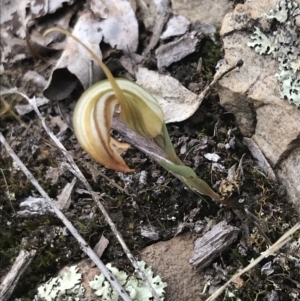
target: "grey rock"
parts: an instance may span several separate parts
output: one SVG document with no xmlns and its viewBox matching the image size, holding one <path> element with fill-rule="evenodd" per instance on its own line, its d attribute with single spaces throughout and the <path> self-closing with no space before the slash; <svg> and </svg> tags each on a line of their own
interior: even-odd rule
<svg viewBox="0 0 300 301">
<path fill-rule="evenodd" d="M 228 111 L 235 115 L 237 124 L 242 134 L 247 137 L 251 137 L 261 150 L 272 167 L 281 183 L 286 187 L 288 197 L 300 213 L 300 151 L 299 147 L 300 137 L 300 111 L 295 105 L 291 104 L 280 96 L 280 83 L 275 76 L 279 69 L 278 62 L 269 55 L 260 55 L 247 45 L 256 25 L 264 32 L 270 31 L 271 21 L 264 16 L 277 5 L 277 1 L 264 1 L 254 0 L 236 6 L 235 10 L 225 16 L 220 33 L 224 44 L 225 58 L 228 64 L 233 64 L 239 59 L 244 60 L 244 65 L 237 71 L 230 73 L 219 82 L 219 93 L 221 105 Z"/>
</svg>

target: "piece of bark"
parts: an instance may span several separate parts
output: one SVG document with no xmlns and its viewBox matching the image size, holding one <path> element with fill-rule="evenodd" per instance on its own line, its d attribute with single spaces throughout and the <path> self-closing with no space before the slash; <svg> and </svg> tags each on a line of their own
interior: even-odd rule
<svg viewBox="0 0 300 301">
<path fill-rule="evenodd" d="M 17 212 L 17 215 L 21 217 L 30 217 L 34 216 L 50 214 L 54 214 L 54 211 L 47 201 L 46 203 L 45 198 L 35 197 L 30 196 L 20 203 L 21 210 Z M 60 210 L 65 211 L 69 209 L 71 202 L 71 194 L 74 188 L 76 182 L 76 178 L 73 178 L 72 182 L 66 184 L 62 191 L 60 195 L 57 196 L 57 201 L 54 201 Z"/>
<path fill-rule="evenodd" d="M 31 262 L 36 253 L 36 250 L 27 251 L 25 250 L 21 250 L 13 265 L 11 269 L 6 276 L 0 286 L 0 300 L 3 301 L 9 300 L 10 297 L 14 290 L 14 289 L 18 282 L 20 277 L 24 273 Z"/>
<path fill-rule="evenodd" d="M 100 257 L 98 258 L 101 258 L 103 253 L 107 247 L 109 243 L 109 240 L 104 236 L 102 234 L 100 239 L 93 249 L 95 253 Z M 92 262 L 93 266 L 96 266 L 93 264 Z"/>
<path fill-rule="evenodd" d="M 18 104 L 20 105 L 16 105 L 15 108 L 17 112 L 20 116 L 22 116 L 31 112 L 32 110 L 33 112 L 33 107 L 29 104 Z M 37 97 L 36 100 L 37 106 L 39 107 L 48 103 L 49 101 L 50 100 L 44 97 Z"/>
<path fill-rule="evenodd" d="M 161 238 L 161 234 L 159 228 L 153 226 L 149 224 L 150 225 L 144 225 L 140 227 L 140 232 L 141 236 L 149 239 L 153 241 L 156 241 L 160 239 Z"/>
<path fill-rule="evenodd" d="M 170 1 L 168 0 L 162 0 L 159 5 L 158 13 L 155 24 L 153 30 L 153 34 L 148 45 L 143 54 L 146 57 L 157 44 L 159 40 L 165 25 L 168 21 L 170 17 L 171 13 L 170 12 Z"/>
<path fill-rule="evenodd" d="M 100 259 L 101 258 L 104 252 L 109 244 L 109 240 L 102 234 L 100 239 L 93 249 L 93 250 L 97 255 Z M 91 262 L 91 267 L 94 268 L 96 266 L 94 262 Z"/>
<path fill-rule="evenodd" d="M 160 39 L 165 40 L 176 36 L 180 36 L 184 34 L 188 31 L 190 25 L 190 21 L 183 16 L 179 15 L 175 15 L 171 17 L 166 25 L 166 29 L 165 30 L 162 34 L 160 38 Z"/>
<path fill-rule="evenodd" d="M 237 238 L 239 230 L 238 228 L 228 225 L 226 221 L 222 221 L 215 226 L 208 232 L 204 235 L 196 240 L 194 244 L 194 249 L 191 258 L 189 262 L 195 268 L 202 269 L 210 265 L 212 261 L 229 247 Z"/>
<path fill-rule="evenodd" d="M 26 218 L 39 215 L 53 214 L 54 213 L 50 205 L 46 202 L 45 202 L 44 198 L 39 197 L 35 197 L 29 196 L 23 201 L 19 205 L 21 210 L 17 212 L 17 216 Z"/>
<path fill-rule="evenodd" d="M 57 197 L 57 206 L 58 206 L 60 210 L 64 211 L 68 210 L 71 204 L 71 195 L 73 191 L 74 187 L 76 183 L 76 178 L 73 178 L 72 182 L 71 183 L 67 183 L 60 194 Z"/>
<path fill-rule="evenodd" d="M 196 51 L 196 48 L 202 39 L 204 37 L 196 34 L 198 33 L 194 31 L 184 35 L 184 36 L 179 39 L 169 43 L 164 44 L 157 48 L 155 52 L 157 59 L 157 64 L 158 68 L 166 67 L 170 65 L 175 62 L 179 61 L 183 58 Z"/>
</svg>

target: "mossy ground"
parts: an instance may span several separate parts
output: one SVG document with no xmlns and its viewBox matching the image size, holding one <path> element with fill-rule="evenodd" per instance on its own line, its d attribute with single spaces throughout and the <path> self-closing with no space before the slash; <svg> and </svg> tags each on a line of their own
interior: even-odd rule
<svg viewBox="0 0 300 301">
<path fill-rule="evenodd" d="M 194 208 L 201 208 L 193 220 L 202 220 L 206 217 L 220 221 L 226 219 L 233 225 L 246 230 L 241 231 L 238 242 L 216 260 L 224 269 L 228 266 L 235 270 L 245 265 L 267 247 L 266 241 L 254 223 L 258 220 L 264 225 L 268 226 L 267 235 L 271 242 L 275 242 L 297 219 L 278 187 L 268 180 L 241 142 L 242 138 L 235 125 L 234 117 L 221 107 L 215 90 L 203 103 L 197 113 L 188 120 L 178 124 L 168 125 L 171 138 L 181 159 L 195 170 L 200 177 L 210 183 L 216 183 L 226 177 L 226 173 L 212 171 L 211 163 L 203 158 L 204 153 L 218 153 L 226 170 L 239 162 L 243 154 L 244 181 L 230 198 L 230 208 L 222 207 L 207 198 L 200 198 L 189 190 L 179 181 L 134 148 L 130 149 L 124 157 L 130 167 L 135 168 L 135 174 L 127 175 L 129 196 L 118 190 L 108 181 L 96 174 L 98 169 L 123 188 L 126 182 L 118 173 L 106 169 L 94 163 L 85 155 L 78 145 L 72 131 L 68 130 L 62 138 L 62 142 L 72 154 L 85 159 L 77 162 L 80 168 L 89 181 L 95 191 L 102 194 L 106 209 L 133 253 L 137 256 L 142 248 L 154 242 L 140 235 L 140 225 L 151 225 L 159 230 L 161 240 L 171 239 L 175 234 L 178 225 Z M 82 257 L 82 252 L 71 235 L 64 235 L 62 223 L 55 217 L 50 215 L 31 218 L 21 218 L 16 215 L 21 201 L 28 196 L 38 196 L 37 192 L 21 171 L 15 168 L 9 156 L 2 147 L 0 163 L 1 170 L 0 177 L 0 220 L 1 225 L 0 238 L 0 278 L 10 268 L 11 264 L 21 248 L 38 250 L 35 258 L 18 284 L 12 299 L 32 300 L 38 285 L 56 274 L 62 266 L 78 262 Z M 66 170 L 55 183 L 45 176 L 49 168 L 60 168 L 65 159 L 58 150 L 46 144 L 41 138 L 49 139 L 41 129 L 40 121 L 32 113 L 21 119 L 31 128 L 29 130 L 6 113 L 1 119 L 0 128 L 15 151 L 51 197 L 55 199 L 66 183 L 72 181 L 73 175 Z M 110 243 L 102 258 L 104 262 L 113 262 L 118 268 L 132 271 L 124 253 L 101 214 L 88 194 L 76 192 L 72 194 L 72 203 L 70 209 L 64 213 L 93 248 L 102 234 L 108 238 Z M 284 300 L 296 285 L 293 281 L 299 278 L 299 270 L 290 261 L 288 274 L 279 264 L 274 264 L 275 272 L 270 280 L 260 272 L 264 262 L 243 277 L 245 284 L 241 289 L 230 288 L 233 293 L 242 300 L 262 300 L 274 287 L 274 283 L 283 288 L 279 292 L 280 300 Z M 199 51 L 180 62 L 172 65 L 168 70 L 187 87 L 192 83 L 200 83 L 201 90 L 212 79 L 215 63 L 221 56 L 221 48 L 206 40 Z M 40 108 L 50 125 L 51 116 L 57 116 L 56 104 L 50 104 Z M 220 148 L 219 144 L 225 144 L 235 136 L 235 148 L 227 150 Z M 148 174 L 146 184 L 140 185 L 139 180 L 141 170 Z M 205 136 L 209 141 L 204 149 L 195 147 Z M 257 220 L 243 214 L 245 207 L 256 216 Z M 197 70 L 199 56 L 203 58 L 203 64 L 200 74 Z M 13 77 L 6 80 L 13 86 Z M 75 188 L 84 188 L 78 181 Z M 244 248 L 246 255 L 241 255 L 240 248 Z M 234 300 L 228 296 L 221 300 Z M 33 154 L 32 145 L 38 148 Z M 181 150 L 186 143 L 186 152 Z M 241 218 L 236 212 L 243 213 Z M 22 76 L 22 69 L 18 77 Z"/>
</svg>

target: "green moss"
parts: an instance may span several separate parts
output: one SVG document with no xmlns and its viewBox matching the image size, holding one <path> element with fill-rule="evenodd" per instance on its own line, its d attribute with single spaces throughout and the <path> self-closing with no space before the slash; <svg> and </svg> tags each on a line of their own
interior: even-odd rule
<svg viewBox="0 0 300 301">
<path fill-rule="evenodd" d="M 205 80 L 211 82 L 214 76 L 215 72 L 215 67 L 217 63 L 222 57 L 220 41 L 220 37 L 216 35 L 216 43 L 208 39 L 204 39 L 201 45 L 200 54 L 201 59 L 202 57 L 203 63 L 203 68 L 202 68 L 200 73 L 200 77 Z"/>
</svg>

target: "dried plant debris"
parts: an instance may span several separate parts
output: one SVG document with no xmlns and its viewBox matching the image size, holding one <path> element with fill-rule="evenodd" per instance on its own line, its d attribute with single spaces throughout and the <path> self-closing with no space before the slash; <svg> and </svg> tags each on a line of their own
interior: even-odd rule
<svg viewBox="0 0 300 301">
<path fill-rule="evenodd" d="M 22 116 L 29 113 L 34 110 L 32 106 L 33 105 L 27 104 L 18 104 L 20 105 L 16 105 L 15 108 L 17 112 L 20 116 Z M 48 99 L 44 97 L 37 97 L 39 98 L 35 98 L 36 103 L 37 107 L 43 106 L 49 102 L 49 99 Z"/>
<path fill-rule="evenodd" d="M 197 110 L 201 103 L 197 95 L 185 88 L 179 81 L 172 77 L 168 75 L 162 75 L 157 72 L 149 70 L 145 68 L 139 68 L 136 73 L 137 83 L 143 87 L 153 95 L 158 102 L 164 113 L 164 117 L 166 123 L 183 121 L 190 117 Z"/>
<path fill-rule="evenodd" d="M 17 212 L 17 215 L 21 217 L 28 217 L 32 216 L 43 215 L 51 213 L 52 214 L 54 213 L 52 209 L 48 203 L 42 198 L 38 198 L 32 197 L 30 196 L 20 203 L 20 208 L 21 210 Z"/>
<path fill-rule="evenodd" d="M 133 10 L 129 2 L 118 0 L 116 1 L 111 1 L 93 2 L 89 10 L 82 13 L 74 27 L 72 34 L 78 38 L 94 52 L 98 57 L 102 58 L 102 54 L 99 46 L 102 40 L 112 47 L 128 52 L 135 52 L 138 45 L 138 24 Z M 56 65 L 44 93 L 47 98 L 58 100 L 64 99 L 72 92 L 76 85 L 78 79 L 85 90 L 86 89 L 104 77 L 99 66 L 86 50 L 73 39 L 67 37 L 67 45 Z M 61 78 L 65 81 L 61 84 Z"/>
<path fill-rule="evenodd" d="M 273 20 L 277 20 L 276 29 L 272 33 L 264 34 L 257 26 L 256 28 L 252 37 L 251 36 L 252 41 L 247 44 L 260 54 L 271 54 L 279 63 L 279 73 L 276 74 L 281 84 L 280 93 L 281 97 L 286 98 L 289 102 L 294 104 L 298 107 L 300 107 L 300 51 L 299 45 L 300 31 L 297 22 L 297 17 L 300 13 L 300 8 L 298 3 L 288 0 L 280 0 L 274 9 L 270 10 L 266 16 L 267 19 Z"/>
<path fill-rule="evenodd" d="M 166 67 L 171 65 L 173 63 L 179 61 L 183 58 L 196 51 L 197 47 L 204 38 L 213 38 L 216 31 L 215 27 L 208 24 L 198 22 L 194 24 L 190 31 L 178 39 L 162 45 L 157 48 L 155 52 L 157 60 L 157 64 L 158 68 Z M 172 21 L 174 17 L 170 19 L 168 24 L 170 24 L 160 38 L 163 40 L 170 35 L 176 31 L 178 36 L 180 32 L 185 32 L 188 25 L 187 21 L 181 16 L 176 16 L 175 22 L 180 17 L 181 22 L 176 25 L 181 27 L 181 29 L 177 28 L 172 28 Z"/>
<path fill-rule="evenodd" d="M 27 38 L 31 48 L 34 53 L 39 53 L 43 54 L 48 52 L 51 50 L 63 50 L 66 46 L 66 41 L 65 36 L 60 33 L 50 33 L 47 37 L 43 37 L 43 32 L 49 28 L 56 26 L 64 29 L 70 30 L 70 26 L 71 18 L 74 17 L 77 11 L 77 5 L 73 5 L 73 6 L 61 9 L 58 13 L 51 14 L 51 18 L 47 18 L 47 17 L 36 20 L 36 24 L 30 27 Z"/>
<path fill-rule="evenodd" d="M 154 1 L 150 0 L 136 0 L 138 9 L 137 16 L 140 21 L 144 24 L 146 30 L 149 31 L 153 31 L 157 18 L 158 14 L 164 10 L 166 10 L 165 9 L 164 5 L 166 1 L 164 0 L 158 0 Z"/>
<path fill-rule="evenodd" d="M 163 40 L 177 36 L 180 36 L 184 34 L 188 31 L 190 25 L 190 21 L 184 17 L 180 15 L 173 15 L 169 20 L 167 24 L 166 23 L 166 28 L 163 32 L 160 38 Z"/>
<path fill-rule="evenodd" d="M 220 253 L 224 252 L 225 249 L 229 248 L 232 243 L 236 240 L 239 232 L 238 228 L 228 225 L 225 220 L 216 225 L 209 231 L 202 236 L 196 239 L 192 256 L 190 260 L 190 264 L 195 268 L 202 269 L 211 264 L 211 263 L 215 257 L 219 256 Z"/>
<path fill-rule="evenodd" d="M 27 46 L 27 42 L 24 38 L 30 38 L 29 35 L 32 34 L 31 41 L 40 45 L 45 46 L 57 40 L 58 36 L 55 36 L 46 40 L 41 37 L 41 32 L 47 27 L 56 25 L 59 26 L 67 26 L 73 14 L 73 9 L 63 8 L 63 5 L 72 5 L 74 1 L 61 0 L 51 1 L 31 1 L 24 0 L 20 1 L 3 1 L 0 12 L 1 38 L 3 50 L 1 56 L 1 61 L 11 63 L 28 58 L 32 54 Z M 65 12 L 62 14 L 55 14 L 57 10 Z M 51 18 L 45 19 L 41 18 L 51 14 Z"/>
<path fill-rule="evenodd" d="M 1 30 L 5 31 L 12 36 L 18 37 L 20 39 L 24 39 L 26 35 L 26 27 L 28 19 L 28 16 L 26 16 L 26 10 L 28 3 L 24 1 L 5 1 L 1 2 L 0 19 Z"/>
<path fill-rule="evenodd" d="M 74 3 L 74 0 L 54 0 L 50 1 L 46 0 L 35 0 L 29 2 L 30 6 L 30 10 L 31 12 L 32 18 L 38 18 L 44 16 L 48 14 L 51 14 L 55 12 L 60 8 L 62 8 L 64 4 L 66 4 L 70 5 Z"/>
<path fill-rule="evenodd" d="M 1 62 L 4 63 L 9 63 L 7 62 L 13 63 L 22 60 L 31 56 L 31 55 L 27 47 L 26 42 L 25 40 L 18 38 L 12 37 L 5 31 L 1 29 L 0 33 L 1 39 L 2 48 L 1 55 Z"/>
<path fill-rule="evenodd" d="M 20 208 L 21 210 L 17 212 L 17 215 L 21 217 L 26 217 L 42 215 L 50 214 L 54 214 L 54 212 L 50 205 L 42 198 L 36 197 L 32 197 L 30 196 L 20 203 Z M 73 190 L 76 181 L 75 177 L 72 182 L 66 184 L 61 193 L 57 196 L 57 200 L 56 203 L 60 210 L 65 211 L 69 209 L 71 202 L 71 194 Z"/>
</svg>

